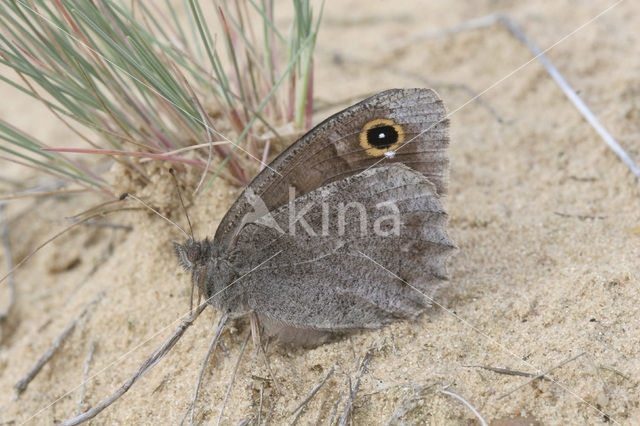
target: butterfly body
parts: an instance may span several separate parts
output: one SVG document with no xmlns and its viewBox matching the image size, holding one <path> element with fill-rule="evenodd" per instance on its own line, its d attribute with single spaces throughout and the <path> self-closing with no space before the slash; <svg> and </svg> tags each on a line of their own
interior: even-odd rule
<svg viewBox="0 0 640 426">
<path fill-rule="evenodd" d="M 414 317 L 430 305 L 430 296 L 446 278 L 444 262 L 454 247 L 445 230 L 447 218 L 440 199 L 446 191 L 448 166 L 446 150 L 448 144 L 446 112 L 437 95 L 429 89 L 397 89 L 380 93 L 328 118 L 288 148 L 254 179 L 231 208 L 219 226 L 213 241 L 189 241 L 184 245 L 176 245 L 176 251 L 184 267 L 192 272 L 192 280 L 215 308 L 235 318 L 254 312 L 269 334 L 277 335 L 281 340 L 304 344 L 317 344 L 331 333 L 376 328 L 398 319 Z"/>
</svg>

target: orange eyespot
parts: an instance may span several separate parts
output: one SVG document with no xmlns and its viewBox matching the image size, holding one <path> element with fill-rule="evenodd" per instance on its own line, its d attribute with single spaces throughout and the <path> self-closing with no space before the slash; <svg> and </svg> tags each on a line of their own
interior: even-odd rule
<svg viewBox="0 0 640 426">
<path fill-rule="evenodd" d="M 367 154 L 376 157 L 381 156 L 388 152 L 396 150 L 405 140 L 405 134 L 402 126 L 397 124 L 392 119 L 375 119 L 366 123 L 360 133 L 359 138 L 360 146 L 365 149 Z"/>
</svg>

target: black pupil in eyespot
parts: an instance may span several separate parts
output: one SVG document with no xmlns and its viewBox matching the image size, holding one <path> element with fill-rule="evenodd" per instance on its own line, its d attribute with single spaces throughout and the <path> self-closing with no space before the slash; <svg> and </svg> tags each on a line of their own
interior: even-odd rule
<svg viewBox="0 0 640 426">
<path fill-rule="evenodd" d="M 371 128 L 372 129 L 367 130 L 367 142 L 372 146 L 376 148 L 383 149 L 387 148 L 395 144 L 398 140 L 398 133 L 394 127 L 389 125 L 384 125 Z"/>
</svg>

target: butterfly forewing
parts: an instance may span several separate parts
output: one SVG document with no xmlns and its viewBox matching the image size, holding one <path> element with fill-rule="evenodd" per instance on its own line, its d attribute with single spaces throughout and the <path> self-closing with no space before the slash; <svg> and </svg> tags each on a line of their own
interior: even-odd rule
<svg viewBox="0 0 640 426">
<path fill-rule="evenodd" d="M 429 89 L 393 89 L 375 95 L 326 119 L 283 152 L 250 183 L 249 187 L 253 194 L 258 195 L 268 210 L 274 210 L 289 201 L 290 188 L 294 188 L 296 196 L 303 195 L 326 184 L 361 172 L 369 168 L 396 163 L 402 163 L 422 173 L 435 185 L 437 194 L 442 195 L 447 191 L 448 163 L 446 152 L 448 145 L 448 122 L 444 105 L 435 92 Z M 238 231 L 238 227 L 243 225 L 242 218 L 253 210 L 246 197 L 240 196 L 221 222 L 215 237 L 224 247 L 229 245 Z"/>
</svg>

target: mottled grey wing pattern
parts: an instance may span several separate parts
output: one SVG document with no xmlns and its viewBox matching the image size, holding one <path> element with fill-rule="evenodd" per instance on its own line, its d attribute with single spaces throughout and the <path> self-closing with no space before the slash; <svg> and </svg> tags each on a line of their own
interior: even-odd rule
<svg viewBox="0 0 640 426">
<path fill-rule="evenodd" d="M 269 210 L 277 209 L 288 201 L 289 186 L 294 186 L 298 195 L 304 195 L 325 184 L 361 172 L 374 165 L 384 165 L 402 163 L 420 172 L 434 184 L 438 195 L 446 193 L 448 174 L 448 162 L 446 151 L 448 144 L 448 122 L 444 105 L 435 92 L 429 89 L 395 89 L 379 93 L 332 116 L 321 123 L 282 153 L 252 181 L 248 188 L 262 199 Z M 394 147 L 395 157 L 389 158 L 380 150 L 368 149 L 362 145 L 361 138 L 367 126 L 379 123 L 394 123 L 401 130 L 403 142 Z M 223 219 L 217 230 L 215 239 L 223 248 L 230 248 L 244 216 L 253 210 L 246 197 L 240 196 Z"/>
<path fill-rule="evenodd" d="M 241 276 L 247 274 L 221 295 L 224 300 L 238 305 L 227 307 L 234 312 L 255 311 L 266 322 L 294 329 L 334 331 L 379 327 L 394 319 L 414 316 L 430 304 L 421 292 L 429 296 L 446 275 L 444 262 L 453 245 L 444 228 L 448 217 L 439 202 L 436 187 L 422 174 L 401 163 L 373 168 L 318 188 L 271 212 L 280 229 L 276 229 L 271 222 L 260 220 L 245 225 L 238 234 L 235 245 L 228 257 Z M 291 212 L 307 211 L 303 217 L 316 235 L 310 235 L 299 222 L 293 235 L 289 227 Z M 395 213 L 399 221 L 398 234 L 393 233 L 395 222 L 391 218 Z M 356 202 L 346 209 L 341 219 L 340 206 Z M 361 229 L 362 213 L 367 220 L 367 226 Z M 355 205 L 363 206 L 361 211 Z"/>
</svg>

